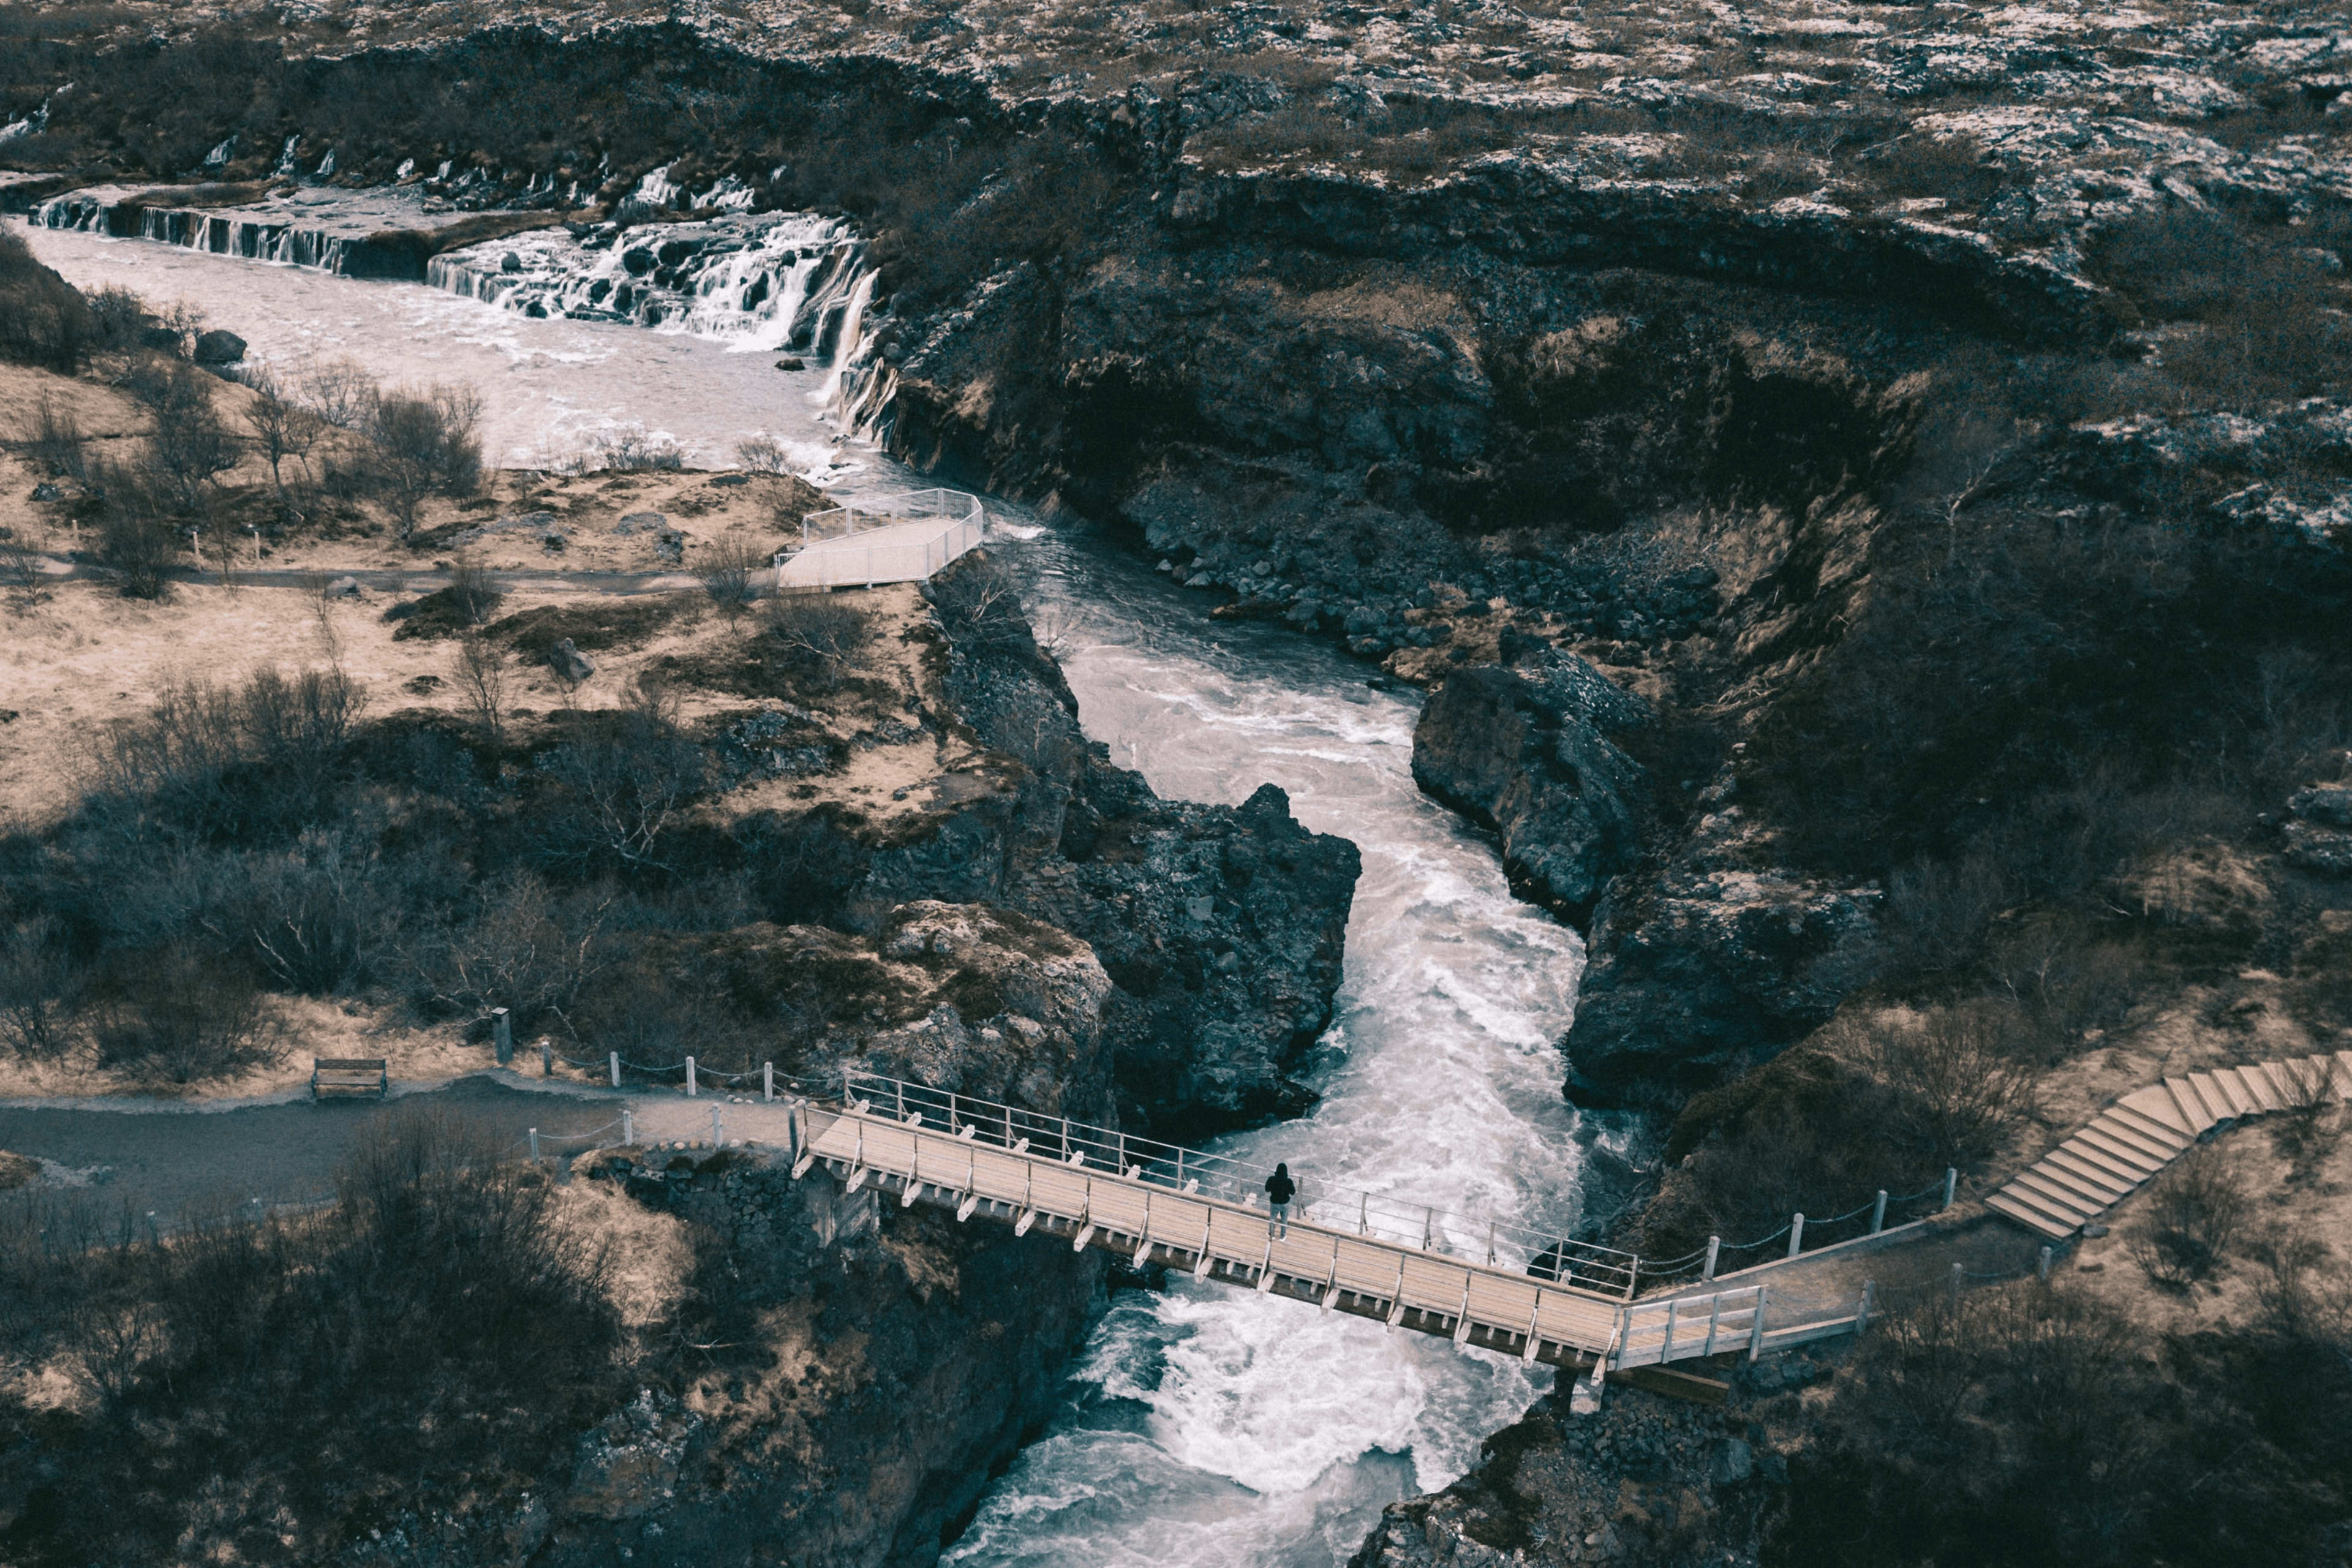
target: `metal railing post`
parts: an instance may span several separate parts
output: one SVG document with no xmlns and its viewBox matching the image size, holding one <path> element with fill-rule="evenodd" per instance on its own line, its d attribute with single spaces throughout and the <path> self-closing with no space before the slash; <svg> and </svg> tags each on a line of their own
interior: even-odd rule
<svg viewBox="0 0 2352 1568">
<path fill-rule="evenodd" d="M 1714 1279 L 1717 1265 L 1720 1245 L 1719 1236 L 1709 1236 L 1702 1275 L 1702 1282 L 1710 1282 Z"/>
<path fill-rule="evenodd" d="M 1888 1194 L 1884 1188 L 1876 1192 L 1870 1233 L 1875 1235 L 1882 1231 L 1888 1200 Z"/>
<path fill-rule="evenodd" d="M 1789 1245 L 1786 1257 L 1791 1258 L 1797 1257 L 1801 1250 L 1805 1220 L 1804 1215 L 1800 1211 L 1792 1215 Z"/>
</svg>

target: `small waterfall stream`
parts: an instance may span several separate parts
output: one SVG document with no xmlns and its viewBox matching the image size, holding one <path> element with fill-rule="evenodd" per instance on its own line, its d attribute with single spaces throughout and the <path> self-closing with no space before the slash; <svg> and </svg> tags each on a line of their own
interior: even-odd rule
<svg viewBox="0 0 2352 1568">
<path fill-rule="evenodd" d="M 1031 582 L 1036 608 L 1067 626 L 1066 666 L 1087 732 L 1169 797 L 1237 802 L 1271 779 L 1311 827 L 1352 837 L 1364 852 L 1336 1020 L 1314 1074 L 1323 1100 L 1310 1117 L 1227 1140 L 1234 1153 L 1321 1172 L 1326 1179 L 1559 1231 L 1575 1222 L 1583 1153 L 1554 1043 L 1570 1020 L 1583 952 L 1577 936 L 1512 897 L 1492 847 L 1419 794 L 1410 774 L 1414 699 L 1368 688 L 1364 666 L 1277 626 L 1207 622 L 1197 599 L 1087 534 L 1045 530 L 1016 507 L 992 506 L 994 543 Z M 128 284 L 161 305 L 185 297 L 273 360 L 345 353 L 392 383 L 466 378 L 483 395 L 489 448 L 508 461 L 619 419 L 674 433 L 693 462 L 722 467 L 741 437 L 774 431 L 845 498 L 920 482 L 843 429 L 888 392 L 867 319 L 875 279 L 853 237 L 803 217 L 745 230 L 732 219 L 632 230 L 627 249 L 501 241 L 451 255 L 442 286 L 373 283 L 60 228 L 35 228 L 35 249 L 77 284 Z M 1063 1413 L 993 1488 L 949 1559 L 959 1564 L 1262 1564 L 1324 1568 L 1346 1561 L 1387 1500 L 1444 1484 L 1469 1466 L 1480 1436 L 1516 1418 L 1550 1373 L 1406 1331 L 1176 1279 L 1164 1293 L 1119 1297 L 1072 1374 Z M 830 342 L 831 364 L 779 373 L 766 349 Z M 625 320 L 612 303 L 625 277 L 634 292 Z M 633 272 L 628 254 L 645 243 L 654 265 Z M 646 331 L 635 309 L 656 301 L 663 312 Z"/>
</svg>

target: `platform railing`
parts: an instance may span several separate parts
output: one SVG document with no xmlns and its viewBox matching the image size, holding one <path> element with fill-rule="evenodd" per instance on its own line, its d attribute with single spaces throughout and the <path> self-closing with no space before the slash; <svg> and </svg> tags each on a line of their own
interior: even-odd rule
<svg viewBox="0 0 2352 1568">
<path fill-rule="evenodd" d="M 885 1076 L 851 1071 L 844 1076 L 845 1095 L 879 1113 L 958 1136 L 971 1128 L 973 1137 L 1003 1147 L 1049 1152 L 1057 1160 L 1246 1206 L 1262 1204 L 1272 1168 L 1219 1153 L 1164 1142 L 1066 1117 L 1056 1117 Z M 1632 1297 L 1639 1282 L 1641 1263 L 1634 1254 L 1495 1218 L 1465 1215 L 1362 1189 L 1324 1184 L 1309 1163 L 1290 1170 L 1300 1193 L 1294 1216 L 1316 1225 L 1423 1250 L 1521 1270 L 1532 1277 L 1623 1299 Z"/>
</svg>

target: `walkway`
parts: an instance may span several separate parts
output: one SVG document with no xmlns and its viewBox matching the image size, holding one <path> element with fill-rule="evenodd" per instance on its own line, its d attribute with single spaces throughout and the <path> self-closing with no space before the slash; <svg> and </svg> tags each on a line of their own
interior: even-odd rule
<svg viewBox="0 0 2352 1568">
<path fill-rule="evenodd" d="M 2071 1237 L 2157 1174 L 2201 1137 L 2242 1117 L 2352 1099 L 2352 1050 L 2169 1078 L 2121 1098 L 2097 1118 L 1986 1200 L 1990 1208 L 2042 1236 L 2059 1240 Z"/>
<path fill-rule="evenodd" d="M 922 581 L 983 543 L 985 515 L 978 498 L 961 492 L 935 489 L 883 498 L 811 514 L 803 521 L 803 546 L 778 562 L 776 588 L 827 588 Z"/>
</svg>

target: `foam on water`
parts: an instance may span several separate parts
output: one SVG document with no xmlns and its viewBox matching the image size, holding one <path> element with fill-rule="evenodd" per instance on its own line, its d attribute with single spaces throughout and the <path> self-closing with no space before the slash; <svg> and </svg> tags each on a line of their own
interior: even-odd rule
<svg viewBox="0 0 2352 1568">
<path fill-rule="evenodd" d="M 1087 732 L 1169 797 L 1236 803 L 1272 780 L 1309 826 L 1353 838 L 1364 853 L 1337 1015 L 1314 1075 L 1322 1099 L 1309 1118 L 1224 1140 L 1225 1151 L 1344 1184 L 1557 1232 L 1574 1222 L 1581 1160 L 1554 1043 L 1568 1024 L 1583 950 L 1574 934 L 1512 898 L 1492 848 L 1418 793 L 1409 773 L 1415 700 L 1367 688 L 1363 667 L 1278 628 L 1205 623 L 1200 604 L 1135 563 L 1004 508 L 992 514 L 992 538 L 1034 584 L 1035 607 L 1065 623 L 1067 671 Z M 1346 1562 L 1388 1500 L 1447 1484 L 1472 1463 L 1480 1437 L 1516 1418 L 1552 1374 L 1362 1320 L 1179 1277 L 1162 1295 L 1123 1295 L 1096 1331 L 1066 1388 L 1064 1412 L 994 1487 L 949 1560 L 962 1565 L 1327 1565 Z M 696 462 L 724 464 L 737 441 L 761 430 L 823 458 L 841 438 L 815 412 L 824 373 L 782 374 L 722 342 L 606 323 L 536 319 L 420 286 L 362 282 L 153 245 L 35 230 L 35 250 L 78 284 L 125 283 L 161 305 L 184 296 L 273 359 L 341 353 L 391 383 L 467 380 L 484 396 L 488 449 L 515 462 L 620 423 L 670 432 Z M 908 488 L 907 471 L 855 444 L 856 468 L 835 467 L 845 494 Z M 1486 1237 L 1454 1231 L 1443 1239 L 1459 1254 L 1483 1257 Z"/>
</svg>

